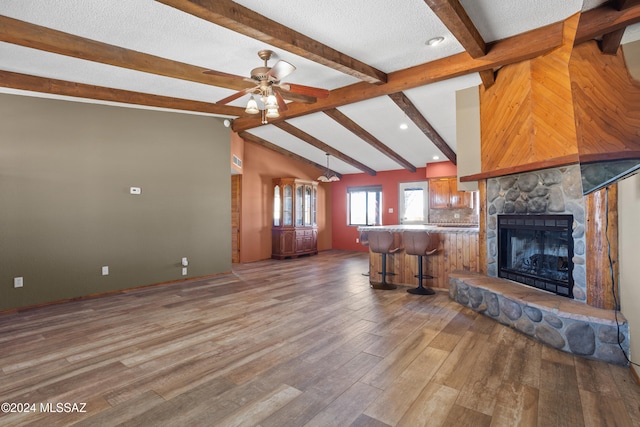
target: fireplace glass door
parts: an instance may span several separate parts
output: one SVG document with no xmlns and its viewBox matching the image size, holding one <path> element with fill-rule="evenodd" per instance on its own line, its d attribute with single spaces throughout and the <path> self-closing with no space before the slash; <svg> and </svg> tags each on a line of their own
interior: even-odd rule
<svg viewBox="0 0 640 427">
<path fill-rule="evenodd" d="M 571 215 L 500 215 L 498 219 L 499 239 L 499 276 L 564 296 L 572 298 L 573 240 L 571 230 L 573 219 Z"/>
</svg>

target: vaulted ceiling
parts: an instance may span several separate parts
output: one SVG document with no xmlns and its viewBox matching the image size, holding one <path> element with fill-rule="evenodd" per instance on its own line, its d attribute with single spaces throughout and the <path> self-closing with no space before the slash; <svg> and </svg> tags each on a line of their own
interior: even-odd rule
<svg viewBox="0 0 640 427">
<path fill-rule="evenodd" d="M 456 160 L 455 91 L 494 83 L 499 67 L 540 55 L 561 45 L 562 21 L 577 13 L 581 14 L 576 43 L 598 38 L 603 54 L 616 54 L 620 45 L 640 38 L 640 0 L 516 0 L 368 0 L 308 2 L 241 0 L 133 0 L 123 1 L 87 0 L 3 0 L 0 4 L 0 92 L 45 97 L 219 116 L 232 119 L 232 129 L 248 140 L 324 168 L 326 153 L 331 155 L 331 168 L 339 173 L 366 173 L 403 168 L 411 171 L 432 161 Z M 327 89 L 330 95 L 324 99 L 284 92 L 289 101 L 279 117 L 263 124 L 261 118 L 244 112 L 254 82 L 247 81 L 252 69 L 264 65 L 257 52 L 266 49 L 274 51 L 269 68 L 282 59 L 297 68 L 281 82 Z M 443 42 L 430 47 L 428 40 L 443 36 Z M 215 103 L 228 97 L 236 98 L 225 104 Z"/>
</svg>

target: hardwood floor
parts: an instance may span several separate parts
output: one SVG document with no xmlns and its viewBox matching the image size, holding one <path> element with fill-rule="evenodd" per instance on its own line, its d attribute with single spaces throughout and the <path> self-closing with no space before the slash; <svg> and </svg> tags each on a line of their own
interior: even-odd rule
<svg viewBox="0 0 640 427">
<path fill-rule="evenodd" d="M 614 426 L 640 426 L 640 388 L 628 369 L 580 358 L 545 347 L 531 339 L 455 303 L 442 290 L 432 297 L 406 294 L 404 286 L 392 291 L 372 290 L 367 283 L 368 254 L 328 250 L 313 257 L 279 261 L 267 261 L 234 266 L 234 273 L 207 279 L 144 288 L 97 298 L 65 303 L 0 315 L 0 402 L 14 403 L 16 411 L 24 403 L 36 405 L 30 413 L 0 413 L 1 426 L 26 425 L 237 426 Z M 52 413 L 43 410 L 64 402 L 79 404 Z M 85 412 L 64 411 L 83 408 Z"/>
</svg>

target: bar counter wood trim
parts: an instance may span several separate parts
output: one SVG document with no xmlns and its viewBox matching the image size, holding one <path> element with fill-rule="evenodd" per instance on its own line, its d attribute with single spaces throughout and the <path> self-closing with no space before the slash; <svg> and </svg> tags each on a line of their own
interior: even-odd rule
<svg viewBox="0 0 640 427">
<path fill-rule="evenodd" d="M 424 281 L 424 286 L 434 288 L 449 289 L 449 273 L 458 270 L 480 272 L 480 258 L 477 233 L 446 233 L 430 232 L 431 236 L 438 241 L 438 249 L 435 254 L 424 258 L 423 272 L 435 277 Z M 407 254 L 403 251 L 387 256 L 387 273 L 393 273 L 387 276 L 387 283 L 418 286 L 418 279 L 414 277 L 417 273 L 418 269 L 416 256 Z M 381 255 L 369 252 L 370 264 L 370 282 L 375 283 L 381 282 Z M 403 247 L 402 240 L 402 232 L 394 232 L 394 247 Z"/>
</svg>

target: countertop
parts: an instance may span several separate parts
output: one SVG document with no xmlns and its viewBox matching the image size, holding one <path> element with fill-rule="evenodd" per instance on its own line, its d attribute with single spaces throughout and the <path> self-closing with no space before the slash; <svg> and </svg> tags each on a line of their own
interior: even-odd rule
<svg viewBox="0 0 640 427">
<path fill-rule="evenodd" d="M 460 224 L 433 224 L 411 225 L 399 225 L 366 226 L 359 226 L 357 231 L 373 231 L 377 230 L 394 232 L 413 231 L 423 231 L 433 233 L 453 233 L 476 234 L 480 231 L 478 225 Z"/>
</svg>

